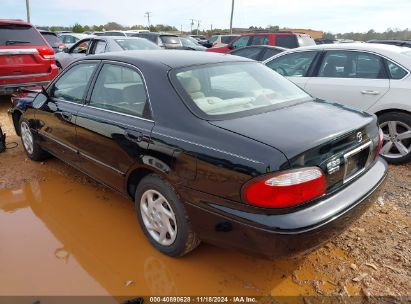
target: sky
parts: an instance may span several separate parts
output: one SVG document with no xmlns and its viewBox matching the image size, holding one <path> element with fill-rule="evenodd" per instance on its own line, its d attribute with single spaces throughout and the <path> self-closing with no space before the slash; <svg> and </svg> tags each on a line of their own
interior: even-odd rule
<svg viewBox="0 0 411 304">
<path fill-rule="evenodd" d="M 411 29 L 411 0 L 235 0 L 233 27 L 240 27 L 276 25 L 291 28 L 307 28 L 335 33 L 352 32 L 365 32 L 371 29 L 378 31 L 384 31 L 388 28 Z M 112 21 L 128 26 L 139 24 L 147 26 L 147 20 L 144 16 L 145 11 L 151 12 L 151 24 L 167 24 L 186 31 L 190 30 L 190 19 L 200 20 L 200 29 L 221 28 L 229 28 L 231 5 L 231 0 L 111 0 L 30 0 L 31 16 L 31 22 L 36 25 L 43 26 L 59 25 L 70 26 L 77 22 L 83 25 L 104 24 Z M 0 0 L 0 19 L 26 19 L 25 0 Z"/>
</svg>

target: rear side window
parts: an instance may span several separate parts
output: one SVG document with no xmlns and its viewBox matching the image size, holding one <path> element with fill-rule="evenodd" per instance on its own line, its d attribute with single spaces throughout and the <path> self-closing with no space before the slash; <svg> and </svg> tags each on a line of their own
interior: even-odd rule
<svg viewBox="0 0 411 304">
<path fill-rule="evenodd" d="M 134 70 L 126 67 L 110 64 L 105 64 L 102 69 L 95 84 L 90 101 L 90 105 L 99 108 L 136 116 L 142 117 L 147 98 L 146 92 L 144 86 L 141 76 Z"/>
<path fill-rule="evenodd" d="M 298 47 L 298 42 L 296 36 L 292 35 L 278 35 L 280 36 L 276 36 L 276 45 L 279 46 L 287 48 L 294 48 Z"/>
<path fill-rule="evenodd" d="M 278 73 L 284 76 L 301 77 L 305 77 L 317 53 L 313 51 L 308 51 L 306 52 L 300 52 L 292 53 L 279 57 L 275 58 L 271 61 L 267 63 L 267 66 Z"/>
<path fill-rule="evenodd" d="M 319 71 L 319 77 L 344 78 L 381 79 L 386 78 L 382 58 L 374 54 L 351 51 L 328 51 L 325 56 Z"/>
<path fill-rule="evenodd" d="M 12 24 L 8 25 L 0 25 L 0 45 L 4 46 L 9 45 L 45 45 L 45 42 L 42 37 L 32 26 L 24 25 L 16 25 Z"/>
<path fill-rule="evenodd" d="M 254 36 L 251 41 L 250 45 L 268 45 L 269 43 L 269 41 L 268 36 Z"/>
<path fill-rule="evenodd" d="M 407 74 L 408 72 L 394 63 L 390 61 L 387 61 L 387 64 L 391 80 L 392 79 L 400 79 L 404 78 Z"/>
</svg>

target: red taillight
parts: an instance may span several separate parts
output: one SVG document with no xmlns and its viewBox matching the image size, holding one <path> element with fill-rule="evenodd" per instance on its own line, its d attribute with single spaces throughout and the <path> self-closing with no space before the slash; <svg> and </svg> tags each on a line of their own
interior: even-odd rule
<svg viewBox="0 0 411 304">
<path fill-rule="evenodd" d="M 379 128 L 378 137 L 378 144 L 375 155 L 376 158 L 379 154 L 381 150 L 383 145 L 383 141 L 384 141 L 383 139 L 384 135 L 382 130 L 383 129 Z"/>
<path fill-rule="evenodd" d="M 245 184 L 243 191 L 243 198 L 249 204 L 261 207 L 274 208 L 281 208 L 293 206 L 303 203 L 325 194 L 326 190 L 326 179 L 321 169 L 316 167 L 308 167 L 306 168 L 296 169 L 275 173 L 254 179 Z"/>
<path fill-rule="evenodd" d="M 55 58 L 54 54 L 54 50 L 52 48 L 48 47 L 42 47 L 37 49 L 40 55 L 41 56 L 45 59 L 53 59 Z"/>
</svg>

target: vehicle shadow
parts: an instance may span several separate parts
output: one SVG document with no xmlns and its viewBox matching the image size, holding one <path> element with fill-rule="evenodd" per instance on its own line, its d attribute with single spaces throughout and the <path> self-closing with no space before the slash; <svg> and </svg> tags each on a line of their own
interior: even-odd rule
<svg viewBox="0 0 411 304">
<path fill-rule="evenodd" d="M 0 211 L 11 213 L 19 209 L 29 209 L 45 224 L 47 228 L 63 245 L 51 250 L 54 256 L 49 257 L 66 264 L 73 258 L 111 295 L 120 296 L 165 295 L 268 295 L 272 294 L 295 295 L 311 294 L 310 290 L 293 282 L 293 271 L 299 267 L 300 260 L 286 258 L 273 261 L 245 255 L 234 251 L 203 244 L 197 250 L 182 258 L 169 258 L 156 251 L 145 238 L 138 224 L 131 202 L 110 190 L 90 184 L 83 184 L 53 173 L 43 180 L 23 184 L 17 188 L 0 190 Z"/>
</svg>

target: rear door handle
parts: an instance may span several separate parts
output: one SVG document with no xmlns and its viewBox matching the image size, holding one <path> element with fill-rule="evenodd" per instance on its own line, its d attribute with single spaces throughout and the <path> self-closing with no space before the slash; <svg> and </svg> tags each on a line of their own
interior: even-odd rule
<svg viewBox="0 0 411 304">
<path fill-rule="evenodd" d="M 379 95 L 380 93 L 379 91 L 369 90 L 365 90 L 361 91 L 361 94 L 368 95 Z"/>
</svg>

